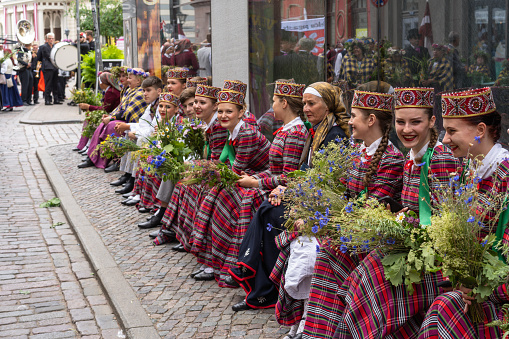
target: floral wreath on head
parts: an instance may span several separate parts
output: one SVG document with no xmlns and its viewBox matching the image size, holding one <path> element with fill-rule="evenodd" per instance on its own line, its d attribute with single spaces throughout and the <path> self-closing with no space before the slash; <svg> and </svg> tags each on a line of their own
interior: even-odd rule
<svg viewBox="0 0 509 339">
<path fill-rule="evenodd" d="M 362 51 L 364 55 L 366 52 L 366 47 L 365 43 L 361 40 L 357 39 L 353 39 L 353 41 L 349 42 L 346 47 L 349 53 L 353 53 L 354 46 L 355 47 L 359 47 Z"/>
<path fill-rule="evenodd" d="M 121 73 L 126 73 L 127 75 L 127 66 L 115 66 L 111 68 L 110 73 L 117 78 L 119 77 Z"/>
<path fill-rule="evenodd" d="M 132 68 L 127 68 L 127 71 L 128 75 L 130 73 L 137 76 L 141 76 L 145 78 L 150 76 L 150 74 L 148 72 L 140 71 L 137 70 Z"/>
</svg>

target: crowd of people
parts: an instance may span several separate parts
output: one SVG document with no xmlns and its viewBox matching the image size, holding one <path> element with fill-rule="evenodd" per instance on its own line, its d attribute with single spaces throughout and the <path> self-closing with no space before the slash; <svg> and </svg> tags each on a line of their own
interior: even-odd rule
<svg viewBox="0 0 509 339">
<path fill-rule="evenodd" d="M 210 77 L 196 76 L 197 68 L 170 68 L 165 75 L 166 82 L 138 68 L 118 67 L 99 76 L 104 95 L 102 107 L 80 105 L 83 110 L 103 109 L 107 112 L 90 139 L 82 138 L 75 150 L 85 156 L 79 168 L 95 167 L 111 171 L 118 168 L 124 173 L 110 185 L 116 187 L 115 194 L 123 196 L 122 203 L 150 216 L 136 227 L 142 230 L 155 228 L 148 235 L 155 246 L 171 244 L 171 250 L 193 254 L 201 267 L 190 275 L 194 280 L 215 280 L 221 287 L 245 289 L 246 298 L 232 307 L 235 312 L 274 307 L 277 322 L 290 328 L 286 338 L 379 338 L 383 337 L 442 338 L 501 338 L 502 330 L 485 324 L 502 317 L 502 304 L 509 302 L 505 285 L 500 286 L 482 306 L 486 311 L 486 322 L 474 323 L 463 310 L 471 301 L 470 290 L 461 285 L 456 289 L 441 287 L 446 278 L 441 271 L 425 275 L 410 295 L 404 283 L 395 287 L 385 278 L 381 252 L 353 254 L 328 244 L 327 239 L 303 236 L 299 231 L 300 220 L 296 222 L 292 231 L 286 229 L 285 194 L 290 172 L 312 168 L 316 153 L 331 143 L 348 141 L 351 137 L 359 142 L 356 166 L 349 170 L 346 195 L 351 198 L 366 196 L 377 199 L 389 198 L 399 203 L 405 211 L 414 211 L 421 219 L 430 218 L 431 209 L 422 209 L 421 200 L 436 203 L 435 192 L 454 175 L 470 172 L 469 168 L 462 169 L 460 159 L 485 155 L 482 165 L 475 174 L 480 178 L 478 200 L 492 190 L 505 195 L 509 171 L 508 152 L 498 143 L 501 133 L 501 116 L 497 111 L 490 88 L 449 93 L 441 98 L 441 113 L 446 136 L 439 140 L 434 99 L 438 85 L 443 90 L 454 88 L 455 78 L 432 77 L 401 87 L 369 80 L 369 72 L 359 72 L 358 64 L 373 68 L 374 58 L 366 55 L 365 45 L 354 41 L 350 53 L 344 54 L 339 72 L 355 89 L 351 102 L 345 102 L 342 89 L 327 82 L 296 83 L 293 79 L 278 79 L 274 84 L 272 103 L 274 121 L 283 122 L 275 130 L 272 141 L 260 132 L 259 124 L 244 102 L 248 85 L 236 80 L 225 80 L 222 88 L 212 86 Z M 233 187 L 176 182 L 146 173 L 139 165 L 140 159 L 132 152 L 116 160 L 107 159 L 96 146 L 111 136 L 131 139 L 141 146 L 155 133 L 159 122 L 177 125 L 196 118 L 203 123 L 205 143 L 202 159 L 219 161 L 228 165 L 240 178 Z M 434 48 L 430 74 L 442 72 L 440 62 L 449 63 L 440 46 Z M 405 156 L 389 139 L 393 126 L 399 142 L 409 153 Z M 177 49 L 186 54 L 187 46 L 185 40 Z M 509 238 L 509 230 L 502 230 L 504 244 Z M 408 80 L 415 71 L 409 63 Z M 504 184 L 495 186 L 497 179 Z"/>
</svg>

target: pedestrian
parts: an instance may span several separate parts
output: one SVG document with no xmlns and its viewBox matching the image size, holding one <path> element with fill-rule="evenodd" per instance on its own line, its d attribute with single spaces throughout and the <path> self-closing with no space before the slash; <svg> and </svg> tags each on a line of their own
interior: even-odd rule
<svg viewBox="0 0 509 339">
<path fill-rule="evenodd" d="M 417 28 L 408 30 L 407 39 L 410 45 L 405 48 L 405 57 L 408 61 L 411 75 L 413 79 L 418 79 L 413 81 L 415 86 L 417 84 L 421 73 L 427 68 L 427 61 L 430 57 L 429 53 L 426 47 L 420 46 L 419 47 L 420 35 Z"/>
<path fill-rule="evenodd" d="M 17 73 L 21 81 L 21 90 L 23 105 L 26 106 L 32 105 L 31 101 L 33 85 L 32 63 L 32 59 L 31 44 L 26 44 L 24 45 L 20 45 L 16 50 L 16 55 L 18 63 L 18 68 Z"/>
<path fill-rule="evenodd" d="M 178 42 L 175 48 L 175 53 L 172 58 L 172 65 L 179 67 L 186 68 L 189 70 L 187 74 L 191 77 L 196 76 L 200 67 L 199 68 L 199 63 L 197 57 L 191 49 L 192 45 L 189 39 L 183 39 Z"/>
<path fill-rule="evenodd" d="M 439 44 L 433 44 L 433 58 L 429 60 L 428 67 L 428 79 L 421 79 L 422 85 L 427 86 L 433 86 L 436 93 L 444 91 L 451 91 L 454 87 L 454 83 L 453 68 L 450 60 L 447 56 L 449 50 L 446 46 Z"/>
<path fill-rule="evenodd" d="M 39 47 L 37 56 L 39 61 L 42 61 L 42 71 L 44 75 L 45 86 L 44 97 L 45 101 L 45 105 L 62 104 L 62 102 L 58 100 L 58 89 L 57 84 L 58 70 L 51 61 L 50 57 L 53 46 L 55 39 L 54 33 L 50 33 L 46 34 L 46 43 Z"/>
<path fill-rule="evenodd" d="M 211 51 L 211 36 L 209 32 L 206 40 L 202 42 L 202 46 L 197 52 L 197 56 L 199 63 L 199 75 L 202 77 L 212 76 Z"/>
<path fill-rule="evenodd" d="M 15 79 L 13 77 L 13 69 L 14 61 L 12 57 L 6 59 L 5 61 L 0 64 L 0 74 L 4 75 L 6 80 L 6 84 L 0 84 L 0 89 L 2 96 L 2 111 L 12 111 L 14 107 L 19 107 L 23 106 L 23 102 L 20 97 Z M 11 54 L 11 50 L 7 49 L 3 50 L 3 45 L 0 48 L 0 58 L 4 57 L 4 55 Z"/>
<path fill-rule="evenodd" d="M 86 30 L 85 33 L 86 34 L 85 38 L 85 42 L 87 42 L 89 46 L 89 51 L 95 51 L 95 41 L 93 35 L 93 31 L 91 30 Z M 87 52 L 88 54 L 88 51 Z"/>
<path fill-rule="evenodd" d="M 343 59 L 340 74 L 340 79 L 347 81 L 350 88 L 354 88 L 361 84 L 368 82 L 371 76 L 375 70 L 378 62 L 372 56 L 371 51 L 366 49 L 364 43 L 359 40 L 355 40 L 350 45 L 348 54 Z"/>
<path fill-rule="evenodd" d="M 38 102 L 39 98 L 39 87 L 38 89 L 40 76 L 41 63 L 37 56 L 39 46 L 37 42 L 33 42 L 32 45 L 32 68 L 33 84 L 33 88 L 32 101 L 34 105 L 40 103 Z"/>
</svg>

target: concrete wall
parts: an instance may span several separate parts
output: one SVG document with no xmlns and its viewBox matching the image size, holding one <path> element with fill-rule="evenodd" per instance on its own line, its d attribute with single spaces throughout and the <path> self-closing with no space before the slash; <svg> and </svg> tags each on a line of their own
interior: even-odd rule
<svg viewBox="0 0 509 339">
<path fill-rule="evenodd" d="M 222 0 L 220 1 L 213 1 L 211 8 L 212 48 L 212 67 L 213 85 L 219 87 L 223 87 L 223 81 L 227 79 L 232 80 L 239 80 L 245 83 L 249 83 L 249 55 L 248 0 Z M 245 98 L 250 98 L 248 93 Z"/>
</svg>

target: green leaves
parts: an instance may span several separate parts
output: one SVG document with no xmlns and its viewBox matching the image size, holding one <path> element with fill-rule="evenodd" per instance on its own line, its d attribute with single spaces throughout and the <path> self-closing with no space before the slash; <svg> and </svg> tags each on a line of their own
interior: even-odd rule
<svg viewBox="0 0 509 339">
<path fill-rule="evenodd" d="M 406 265 L 405 265 L 407 258 L 408 253 L 402 252 L 404 253 L 400 253 L 390 254 L 386 255 L 381 261 L 384 267 L 385 274 L 385 278 L 390 281 L 392 285 L 397 286 L 401 285 L 403 282 L 403 276 L 406 270 Z"/>
<path fill-rule="evenodd" d="M 45 208 L 54 207 L 59 207 L 61 202 L 59 198 L 53 198 L 39 205 L 39 207 Z"/>
</svg>

